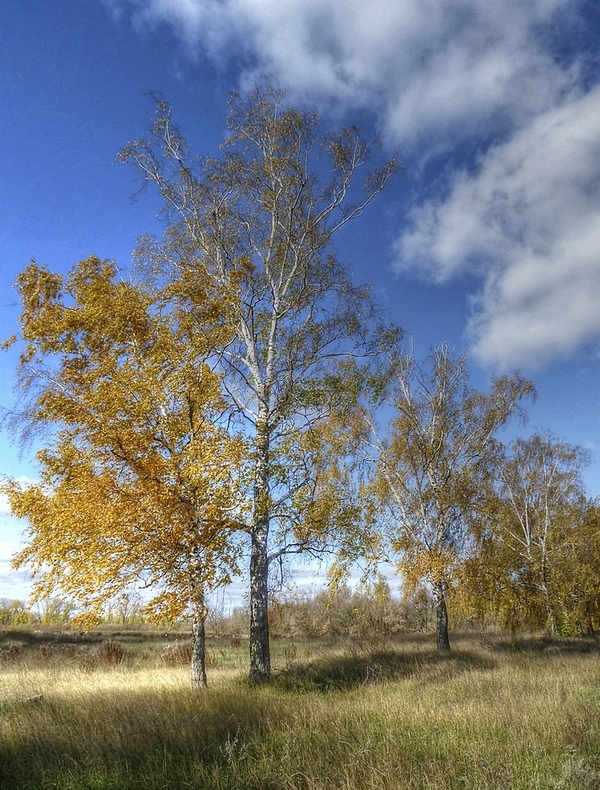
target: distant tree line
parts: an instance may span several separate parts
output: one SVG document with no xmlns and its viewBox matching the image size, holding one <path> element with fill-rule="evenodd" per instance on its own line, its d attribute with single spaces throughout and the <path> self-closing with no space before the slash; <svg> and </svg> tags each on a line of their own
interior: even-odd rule
<svg viewBox="0 0 600 790">
<path fill-rule="evenodd" d="M 76 602 L 56 597 L 38 600 L 31 606 L 22 600 L 5 598 L 0 598 L 0 626 L 32 626 L 36 625 L 61 626 L 70 626 L 73 622 L 77 622 L 76 617 L 80 610 Z M 111 604 L 106 607 L 101 622 L 106 624 L 126 626 L 141 626 L 149 622 L 143 615 L 143 602 L 138 593 L 123 593 Z"/>
</svg>

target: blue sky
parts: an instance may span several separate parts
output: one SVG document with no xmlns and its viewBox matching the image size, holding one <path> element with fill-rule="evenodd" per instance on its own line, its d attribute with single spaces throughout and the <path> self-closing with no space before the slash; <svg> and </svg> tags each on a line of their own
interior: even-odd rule
<svg viewBox="0 0 600 790">
<path fill-rule="evenodd" d="M 227 95 L 265 72 L 277 79 L 299 106 L 317 107 L 325 125 L 353 122 L 380 133 L 388 150 L 400 149 L 407 171 L 338 242 L 340 256 L 353 268 L 357 280 L 373 282 L 375 295 L 413 340 L 418 356 L 440 341 L 470 352 L 473 382 L 484 388 L 491 374 L 519 369 L 534 380 L 539 394 L 526 431 L 542 427 L 591 451 L 594 460 L 586 475 L 589 496 L 600 495 L 600 6 L 595 1 L 557 0 L 278 0 L 1 0 L 0 15 L 0 334 L 3 339 L 14 333 L 19 310 L 12 285 L 31 257 L 53 270 L 64 271 L 89 254 L 115 259 L 126 270 L 138 235 L 159 230 L 157 198 L 148 192 L 132 199 L 140 184 L 133 170 L 114 164 L 118 148 L 145 132 L 154 109 L 147 92 L 161 93 L 174 107 L 174 115 L 197 153 L 215 154 L 223 137 Z M 22 575 L 8 572 L 8 559 L 20 542 L 22 529 L 0 501 L 0 597 L 25 597 L 29 585 Z M 31 451 L 21 453 L 6 434 L 0 436 L 0 473 L 35 478 Z M 12 352 L 0 356 L 0 406 L 10 409 L 16 357 Z"/>
</svg>

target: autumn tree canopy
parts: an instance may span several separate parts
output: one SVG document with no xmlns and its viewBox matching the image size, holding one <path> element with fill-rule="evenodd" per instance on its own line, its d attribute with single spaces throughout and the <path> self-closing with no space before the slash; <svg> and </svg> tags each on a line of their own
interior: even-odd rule
<svg viewBox="0 0 600 790">
<path fill-rule="evenodd" d="M 543 629 L 552 634 L 583 631 L 588 628 L 598 612 L 598 565 L 597 560 L 598 532 L 594 506 L 587 501 L 582 476 L 588 457 L 580 447 L 560 441 L 548 433 L 537 433 L 529 438 L 517 438 L 505 449 L 497 464 L 493 490 L 488 494 L 491 517 L 477 535 L 477 549 L 468 565 L 465 590 L 471 596 L 480 619 L 491 613 L 505 627 Z"/>
<path fill-rule="evenodd" d="M 174 619 L 187 610 L 193 613 L 194 641 L 193 681 L 197 685 L 205 682 L 203 645 L 206 589 L 227 581 L 238 569 L 239 542 L 234 538 L 244 517 L 242 497 L 246 442 L 225 427 L 219 377 L 207 364 L 208 357 L 227 340 L 231 295 L 216 292 L 208 281 L 196 277 L 193 297 L 186 288 L 186 306 L 192 298 L 197 302 L 193 317 L 179 309 L 178 292 L 185 284 L 175 279 L 157 291 L 121 279 L 114 264 L 91 258 L 78 264 L 65 278 L 33 263 L 20 275 L 17 284 L 22 302 L 19 386 L 23 399 L 16 419 L 22 430 L 42 432 L 44 449 L 39 452 L 40 483 L 24 486 L 10 480 L 3 481 L 13 514 L 28 518 L 28 545 L 16 556 L 15 565 L 31 567 L 36 577 L 35 594 L 40 599 L 58 591 L 83 605 L 88 624 L 115 595 L 134 583 L 148 590 L 147 614 Z"/>
</svg>

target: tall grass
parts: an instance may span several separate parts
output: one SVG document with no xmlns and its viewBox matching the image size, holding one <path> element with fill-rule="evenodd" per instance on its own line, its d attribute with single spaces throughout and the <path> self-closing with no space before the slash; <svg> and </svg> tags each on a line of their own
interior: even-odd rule
<svg viewBox="0 0 600 790">
<path fill-rule="evenodd" d="M 192 692 L 186 667 L 145 667 L 135 662 L 92 667 L 65 662 L 6 662 L 0 671 L 0 787 L 4 790 L 158 789 L 205 788 L 280 790 L 440 788 L 568 788 L 587 790 L 600 787 L 600 661 L 594 643 L 573 641 L 520 643 L 482 642 L 472 639 L 455 640 L 452 654 L 440 657 L 429 643 L 405 639 L 383 654 L 353 654 L 336 645 L 277 643 L 274 682 L 266 687 L 248 687 L 243 677 L 241 650 L 214 651 L 208 691 Z"/>
</svg>

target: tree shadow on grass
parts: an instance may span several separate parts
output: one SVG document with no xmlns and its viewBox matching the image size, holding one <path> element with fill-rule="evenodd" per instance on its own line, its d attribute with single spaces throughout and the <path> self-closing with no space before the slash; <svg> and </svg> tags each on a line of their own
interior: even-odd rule
<svg viewBox="0 0 600 790">
<path fill-rule="evenodd" d="M 496 662 L 489 657 L 466 651 L 453 651 L 446 654 L 433 650 L 426 652 L 411 653 L 403 652 L 380 652 L 367 655 L 328 657 L 315 662 L 294 664 L 283 670 L 274 674 L 273 681 L 274 686 L 285 691 L 296 692 L 316 691 L 321 692 L 352 690 L 369 684 L 393 681 L 401 679 L 417 679 L 423 682 L 443 682 L 470 671 L 490 670 L 496 666 Z"/>
<path fill-rule="evenodd" d="M 534 656 L 538 658 L 554 658 L 559 656 L 587 655 L 600 653 L 600 643 L 597 636 L 569 637 L 557 637 L 533 635 L 522 635 L 514 637 L 503 637 L 492 641 L 491 646 L 492 650 L 504 653 L 516 653 Z"/>
</svg>

